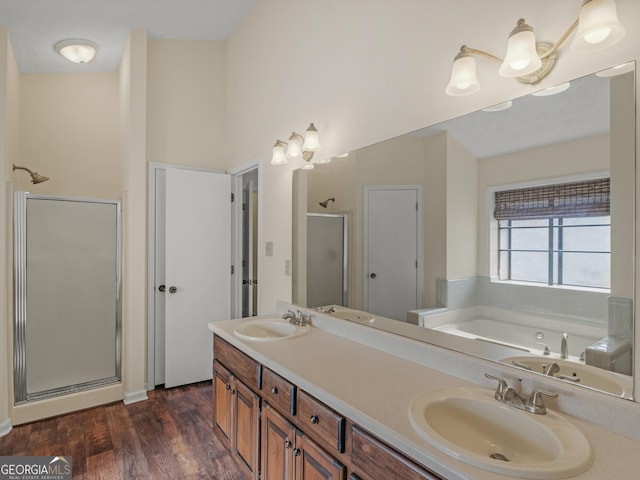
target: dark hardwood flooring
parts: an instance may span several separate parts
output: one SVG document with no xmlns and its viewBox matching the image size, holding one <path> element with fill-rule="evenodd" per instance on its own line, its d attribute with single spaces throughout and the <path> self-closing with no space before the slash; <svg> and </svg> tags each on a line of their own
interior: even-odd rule
<svg viewBox="0 0 640 480">
<path fill-rule="evenodd" d="M 126 406 L 120 402 L 15 427 L 8 435 L 0 438 L 0 456 L 20 455 L 41 456 L 72 455 L 73 479 L 117 479 L 198 479 L 239 480 L 245 478 L 226 449 L 215 436 L 212 429 L 211 381 L 191 385 L 169 389 L 157 389 L 149 393 L 149 400 Z"/>
</svg>

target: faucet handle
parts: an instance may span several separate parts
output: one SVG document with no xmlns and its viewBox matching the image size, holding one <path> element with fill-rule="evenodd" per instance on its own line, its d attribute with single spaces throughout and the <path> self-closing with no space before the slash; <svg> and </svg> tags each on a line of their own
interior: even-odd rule
<svg viewBox="0 0 640 480">
<path fill-rule="evenodd" d="M 505 379 L 498 377 L 485 373 L 484 376 L 489 379 L 498 381 L 498 385 L 495 392 L 494 396 L 495 400 L 504 401 L 506 393 L 510 387 L 508 385 Z"/>
<path fill-rule="evenodd" d="M 535 414 L 546 414 L 546 407 L 543 401 L 543 396 L 552 397 L 558 397 L 558 393 L 554 392 L 550 392 L 538 390 L 534 390 L 531 394 L 528 402 L 525 408 L 528 411 Z"/>
</svg>

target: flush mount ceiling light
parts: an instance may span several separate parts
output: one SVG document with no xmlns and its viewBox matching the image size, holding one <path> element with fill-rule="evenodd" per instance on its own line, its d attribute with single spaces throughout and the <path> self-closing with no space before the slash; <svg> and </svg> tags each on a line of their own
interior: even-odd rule
<svg viewBox="0 0 640 480">
<path fill-rule="evenodd" d="M 79 64 L 86 63 L 92 61 L 97 51 L 97 44 L 91 41 L 83 39 L 68 39 L 56 43 L 54 47 L 55 51 L 71 62 Z"/>
<path fill-rule="evenodd" d="M 295 159 L 301 157 L 307 162 L 310 162 L 315 152 L 320 150 L 320 146 L 318 132 L 313 123 L 311 123 L 306 132 L 304 137 L 293 131 L 288 142 L 277 140 L 273 147 L 271 164 L 278 165 L 282 165 L 287 163 L 289 158 Z M 302 168 L 313 169 L 313 163 L 309 163 Z"/>
<path fill-rule="evenodd" d="M 515 78 L 525 84 L 537 84 L 551 72 L 557 59 L 557 51 L 567 38 L 576 31 L 570 50 L 574 52 L 589 52 L 602 50 L 619 42 L 625 36 L 625 30 L 617 18 L 615 0 L 584 0 L 579 16 L 555 44 L 536 42 L 534 31 L 523 19 L 518 20 L 517 25 L 510 33 L 507 45 L 507 50 L 504 60 L 487 52 L 463 45 L 454 59 L 450 81 L 445 90 L 448 95 L 455 96 L 471 95 L 481 89 L 476 72 L 475 54 L 501 63 L 498 75 L 509 78 Z"/>
</svg>

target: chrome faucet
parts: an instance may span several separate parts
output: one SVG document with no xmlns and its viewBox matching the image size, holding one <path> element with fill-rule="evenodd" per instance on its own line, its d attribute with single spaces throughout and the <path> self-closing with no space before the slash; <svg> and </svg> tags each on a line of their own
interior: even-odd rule
<svg viewBox="0 0 640 480">
<path fill-rule="evenodd" d="M 309 324 L 311 318 L 311 314 L 304 314 L 298 310 L 294 312 L 290 310 L 281 316 L 284 320 L 288 320 L 291 324 L 303 327 Z"/>
<path fill-rule="evenodd" d="M 554 397 L 559 395 L 554 392 L 548 392 L 537 390 L 533 391 L 526 401 L 513 387 L 509 386 L 504 379 L 485 373 L 486 378 L 498 381 L 498 385 L 494 397 L 497 401 L 527 412 L 535 414 L 546 414 L 546 408 L 543 401 L 543 396 Z"/>
<path fill-rule="evenodd" d="M 568 357 L 568 334 L 565 332 L 563 335 L 561 342 L 561 358 L 563 359 L 567 359 Z"/>
<path fill-rule="evenodd" d="M 544 375 L 546 375 L 552 377 L 557 373 L 559 373 L 560 370 L 560 366 L 555 362 L 551 362 L 551 363 L 545 366 L 543 366 L 543 371 Z"/>
</svg>

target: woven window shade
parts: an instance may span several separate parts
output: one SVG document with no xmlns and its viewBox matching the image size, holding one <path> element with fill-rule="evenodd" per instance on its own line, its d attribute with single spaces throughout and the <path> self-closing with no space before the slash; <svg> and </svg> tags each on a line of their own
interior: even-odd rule
<svg viewBox="0 0 640 480">
<path fill-rule="evenodd" d="M 601 179 L 518 189 L 495 192 L 495 200 L 494 219 L 499 220 L 513 220 L 558 217 L 573 217 L 606 216 L 610 215 L 610 178 Z"/>
</svg>

